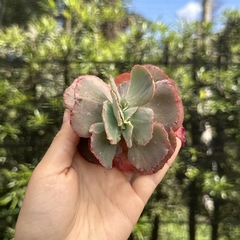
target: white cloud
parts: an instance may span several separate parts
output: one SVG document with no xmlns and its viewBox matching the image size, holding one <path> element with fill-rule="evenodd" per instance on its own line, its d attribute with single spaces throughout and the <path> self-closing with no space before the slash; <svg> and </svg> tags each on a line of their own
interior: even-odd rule
<svg viewBox="0 0 240 240">
<path fill-rule="evenodd" d="M 202 11 L 202 7 L 201 3 L 197 2 L 189 2 L 182 8 L 177 11 L 177 16 L 182 19 L 189 20 L 187 21 L 192 21 L 197 20 Z"/>
</svg>

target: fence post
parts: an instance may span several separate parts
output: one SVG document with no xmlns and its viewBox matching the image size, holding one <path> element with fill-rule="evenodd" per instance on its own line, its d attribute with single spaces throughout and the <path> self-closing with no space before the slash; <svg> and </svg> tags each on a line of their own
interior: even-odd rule
<svg viewBox="0 0 240 240">
<path fill-rule="evenodd" d="M 189 193 L 190 197 L 189 202 L 189 240 L 195 240 L 196 226 L 196 220 L 195 215 L 197 208 L 197 193 L 196 184 L 196 180 L 193 180 L 190 184 L 189 189 Z"/>
<path fill-rule="evenodd" d="M 153 240 L 158 240 L 159 238 L 158 234 L 159 230 L 159 226 L 160 218 L 159 214 L 156 214 L 154 218 L 153 225 L 153 227 L 151 237 L 150 239 Z"/>
</svg>

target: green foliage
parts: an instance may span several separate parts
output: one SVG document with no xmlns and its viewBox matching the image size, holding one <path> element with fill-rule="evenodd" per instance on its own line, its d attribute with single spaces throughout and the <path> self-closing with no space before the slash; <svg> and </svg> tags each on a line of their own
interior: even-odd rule
<svg viewBox="0 0 240 240">
<path fill-rule="evenodd" d="M 1 194 L 2 192 L 3 194 L 6 189 L 10 189 L 9 190 L 5 195 L 1 196 L 0 202 L 0 206 L 5 206 L 9 205 L 9 210 L 14 210 L 17 206 L 18 202 L 23 199 L 23 197 L 27 183 L 31 175 L 31 165 L 29 169 L 29 167 L 25 165 L 19 163 L 18 167 L 13 168 L 10 172 L 9 170 L 4 168 L 0 170 L 1 176 Z"/>
<path fill-rule="evenodd" d="M 229 183 L 228 182 L 226 176 L 223 176 L 221 177 L 217 174 L 213 172 L 206 172 L 204 175 L 204 180 L 203 191 L 208 193 L 213 197 L 219 197 L 223 199 L 226 199 L 228 194 L 231 194 L 231 191 L 233 187 L 233 184 Z"/>
<path fill-rule="evenodd" d="M 149 220 L 147 216 L 141 216 L 139 220 L 137 225 L 135 226 L 133 230 L 134 238 L 135 239 L 141 240 L 145 240 L 146 238 L 146 236 L 150 235 L 151 231 L 150 232 L 151 226 L 151 222 L 150 224 Z"/>
<path fill-rule="evenodd" d="M 7 239 L 13 239 L 14 235 L 14 228 L 16 220 L 16 217 L 19 212 L 22 203 L 26 188 L 28 182 L 32 173 L 33 166 L 25 164 L 19 164 L 15 167 L 10 170 L 4 167 L 0 161 L 1 167 L 0 172 L 0 228 L 0 232 L 5 234 L 3 236 Z"/>
<path fill-rule="evenodd" d="M 38 16 L 43 13 L 42 12 L 42 8 L 41 10 L 39 3 L 40 5 L 41 0 L 31 1 L 33 0 L 16 0 L 18 1 L 12 0 L 8 0 L 6 1 L 2 1 L 1 7 L 5 9 L 3 17 L 3 25 L 6 26 L 10 26 L 13 24 L 17 24 L 24 27 L 30 19 L 34 16 Z"/>
</svg>

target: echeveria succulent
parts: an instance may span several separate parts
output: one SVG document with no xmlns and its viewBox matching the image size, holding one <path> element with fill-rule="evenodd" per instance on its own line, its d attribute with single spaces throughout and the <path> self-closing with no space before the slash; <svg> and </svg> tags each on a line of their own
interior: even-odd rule
<svg viewBox="0 0 240 240">
<path fill-rule="evenodd" d="M 152 65 L 135 65 L 132 69 L 130 73 L 125 73 L 115 78 L 110 77 L 110 84 L 106 83 L 96 76 L 88 75 L 78 77 L 64 92 L 64 101 L 66 106 L 71 112 L 71 125 L 74 131 L 81 137 L 78 148 L 81 154 L 89 161 L 99 163 L 107 168 L 116 167 L 123 171 L 136 171 L 142 174 L 151 174 L 162 168 L 163 166 L 172 155 L 176 147 L 176 136 L 180 137 L 184 143 L 184 130 L 182 126 L 184 115 L 182 103 L 176 83 L 171 79 L 167 75 L 162 69 Z"/>
</svg>

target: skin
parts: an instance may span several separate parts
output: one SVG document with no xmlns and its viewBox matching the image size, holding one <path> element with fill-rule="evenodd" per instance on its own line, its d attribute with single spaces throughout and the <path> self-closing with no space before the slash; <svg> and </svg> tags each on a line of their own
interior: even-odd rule
<svg viewBox="0 0 240 240">
<path fill-rule="evenodd" d="M 124 173 L 114 168 L 109 170 L 101 166 L 87 162 L 76 150 L 79 139 L 72 130 L 69 120 L 70 115 L 67 109 L 64 114 L 63 122 L 62 126 L 45 155 L 33 172 L 26 193 L 16 226 L 15 236 L 15 240 L 51 240 L 59 239 L 76 240 L 80 239 L 119 240 L 126 240 L 131 233 L 146 203 L 156 187 L 161 181 L 172 163 L 176 157 L 181 145 L 180 139 L 177 139 L 177 147 L 175 152 L 172 157 L 162 169 L 153 175 L 138 175 L 135 173 Z"/>
</svg>

